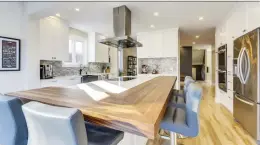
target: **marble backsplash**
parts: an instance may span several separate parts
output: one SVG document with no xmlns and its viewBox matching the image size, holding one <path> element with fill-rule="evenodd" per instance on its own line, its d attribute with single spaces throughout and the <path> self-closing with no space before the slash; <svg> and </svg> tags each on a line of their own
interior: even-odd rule
<svg viewBox="0 0 260 145">
<path fill-rule="evenodd" d="M 142 65 L 147 65 L 148 67 L 148 73 L 152 73 L 153 69 L 155 69 L 157 70 L 159 74 L 176 74 L 178 69 L 177 58 L 175 57 L 171 57 L 169 58 L 138 58 L 138 64 L 139 74 L 141 74 L 142 70 Z"/>
<path fill-rule="evenodd" d="M 40 60 L 40 64 L 49 64 L 53 66 L 53 75 L 56 76 L 66 76 L 75 75 L 79 75 L 79 71 L 80 67 L 62 67 L 62 61 L 56 61 L 44 60 Z M 91 73 L 102 73 L 104 67 L 105 67 L 109 64 L 107 63 L 103 63 L 89 62 L 87 68 L 86 66 L 82 72 L 82 74 Z"/>
</svg>

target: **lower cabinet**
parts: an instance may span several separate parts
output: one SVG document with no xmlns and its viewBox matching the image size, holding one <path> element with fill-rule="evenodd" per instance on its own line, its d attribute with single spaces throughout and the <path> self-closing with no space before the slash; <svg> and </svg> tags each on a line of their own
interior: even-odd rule
<svg viewBox="0 0 260 145">
<path fill-rule="evenodd" d="M 76 85 L 81 83 L 81 77 L 74 77 L 76 78 L 70 77 L 72 78 L 67 78 L 53 79 L 45 80 L 41 80 L 41 87 L 66 87 Z"/>
<path fill-rule="evenodd" d="M 222 104 L 232 113 L 233 113 L 233 91 L 229 90 L 226 91 L 228 92 L 225 92 L 219 89 L 217 89 L 215 90 L 219 92 L 215 94 L 219 95 L 217 96 L 219 101 L 218 102 Z"/>
</svg>

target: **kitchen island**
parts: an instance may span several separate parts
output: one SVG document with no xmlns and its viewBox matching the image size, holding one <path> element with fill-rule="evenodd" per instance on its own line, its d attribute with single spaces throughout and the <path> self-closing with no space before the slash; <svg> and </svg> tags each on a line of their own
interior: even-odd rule
<svg viewBox="0 0 260 145">
<path fill-rule="evenodd" d="M 143 77 L 128 81 L 129 82 L 111 81 L 97 81 L 84 84 L 80 84 L 66 88 L 58 87 L 49 87 L 24 91 L 9 93 L 6 95 L 45 103 L 60 106 L 78 108 L 82 113 L 87 121 L 100 125 L 146 137 L 150 139 L 154 139 L 158 132 L 160 122 L 166 109 L 168 100 L 174 86 L 177 78 L 173 76 L 161 76 L 157 77 L 149 77 L 147 78 Z"/>
</svg>

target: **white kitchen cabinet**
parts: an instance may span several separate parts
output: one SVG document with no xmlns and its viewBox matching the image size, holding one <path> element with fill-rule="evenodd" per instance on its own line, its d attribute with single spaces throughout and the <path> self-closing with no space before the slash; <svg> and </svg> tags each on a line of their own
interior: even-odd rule
<svg viewBox="0 0 260 145">
<path fill-rule="evenodd" d="M 137 36 L 137 41 L 141 42 L 143 45 L 143 47 L 141 47 L 137 48 L 137 57 L 140 58 L 151 58 L 170 57 L 177 57 L 178 55 L 178 44 L 179 40 L 178 35 L 178 29 L 168 29 L 170 30 L 157 31 L 153 32 L 139 33 Z"/>
<path fill-rule="evenodd" d="M 217 48 L 221 46 L 220 43 L 221 43 L 220 36 L 220 29 L 218 26 L 215 31 L 215 39 L 216 51 L 217 49 Z"/>
<path fill-rule="evenodd" d="M 81 83 L 81 77 L 58 77 L 60 78 L 51 79 L 41 80 L 41 87 L 53 87 L 51 86 L 60 87 L 64 87 L 76 85 Z"/>
<path fill-rule="evenodd" d="M 227 71 L 232 72 L 233 72 L 233 57 L 231 56 L 227 56 Z"/>
<path fill-rule="evenodd" d="M 143 47 L 141 47 L 137 48 L 137 54 L 139 58 L 153 58 L 162 57 L 161 46 L 162 48 L 162 33 L 156 32 L 153 32 L 149 33 L 145 33 L 138 35 L 137 40 L 138 41 L 141 43 L 142 43 Z"/>
<path fill-rule="evenodd" d="M 142 47 L 138 47 L 137 50 L 137 54 L 138 58 L 149 58 L 148 54 L 147 53 L 150 43 L 148 43 L 149 38 L 145 37 L 145 34 L 141 34 L 137 36 L 137 42 L 138 40 L 141 44 L 142 43 L 143 46 Z"/>
<path fill-rule="evenodd" d="M 68 52 L 69 52 L 69 27 L 64 21 L 59 19 L 60 18 L 52 17 L 46 17 L 48 18 L 41 19 L 40 22 L 40 37 L 39 35 L 40 43 L 40 59 L 43 60 L 56 60 L 67 61 L 69 56 Z"/>
<path fill-rule="evenodd" d="M 233 94 L 234 96 L 233 90 L 233 86 L 232 84 L 232 89 L 228 90 L 227 91 L 227 92 L 229 99 L 233 100 Z"/>
<path fill-rule="evenodd" d="M 233 91 L 233 83 L 228 81 L 227 84 L 227 92 L 232 91 Z"/>
<path fill-rule="evenodd" d="M 225 23 L 222 23 L 218 28 L 217 26 L 216 33 L 216 40 L 215 38 L 217 48 L 227 43 L 227 34 L 228 36 L 227 31 L 227 23 L 223 22 Z"/>
<path fill-rule="evenodd" d="M 219 89 L 218 88 L 219 94 L 219 98 L 220 96 L 219 100 L 220 99 L 222 104 L 231 112 L 233 112 L 233 98 L 232 97 L 228 95 L 229 94 L 225 92 Z"/>
<path fill-rule="evenodd" d="M 90 32 L 88 36 L 88 62 L 102 62 L 107 63 L 109 62 L 108 49 L 109 46 L 99 43 L 100 39 L 101 40 L 106 38 L 102 35 L 95 32 Z"/>
<path fill-rule="evenodd" d="M 163 34 L 163 41 L 162 56 L 165 57 L 178 57 L 178 31 L 174 30 L 174 31 L 172 30 L 170 31 L 164 31 Z"/>
<path fill-rule="evenodd" d="M 155 34 L 148 36 L 149 39 L 148 40 L 150 44 L 148 50 L 150 47 L 150 51 L 149 49 L 147 54 L 151 56 L 148 56 L 154 58 L 160 57 L 164 57 L 162 55 L 163 48 L 162 50 L 163 43 L 162 38 L 163 40 L 163 34 L 158 32 L 155 33 Z"/>
<path fill-rule="evenodd" d="M 227 25 L 229 36 L 231 36 L 231 38 L 235 39 L 241 36 L 247 32 L 248 32 L 248 30 L 247 13 L 245 12 L 247 9 L 247 8 L 246 4 L 242 3 L 240 3 L 234 10 L 230 16 L 227 22 Z"/>
<path fill-rule="evenodd" d="M 41 83 L 41 87 L 48 87 L 59 86 L 58 81 L 59 80 L 54 79 L 50 79 L 52 80 L 41 80 L 40 85 Z"/>
<path fill-rule="evenodd" d="M 260 27 L 260 6 L 259 2 L 249 2 L 251 3 L 246 3 L 247 7 L 247 20 L 248 32 L 253 30 L 259 27 Z"/>
</svg>

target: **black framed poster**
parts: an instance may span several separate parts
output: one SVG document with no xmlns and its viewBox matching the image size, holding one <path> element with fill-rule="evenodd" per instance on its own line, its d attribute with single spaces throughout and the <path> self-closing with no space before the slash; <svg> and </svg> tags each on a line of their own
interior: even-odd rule
<svg viewBox="0 0 260 145">
<path fill-rule="evenodd" d="M 20 71 L 20 45 L 20 39 L 11 38 L 5 37 L 0 36 L 0 71 Z"/>
</svg>

